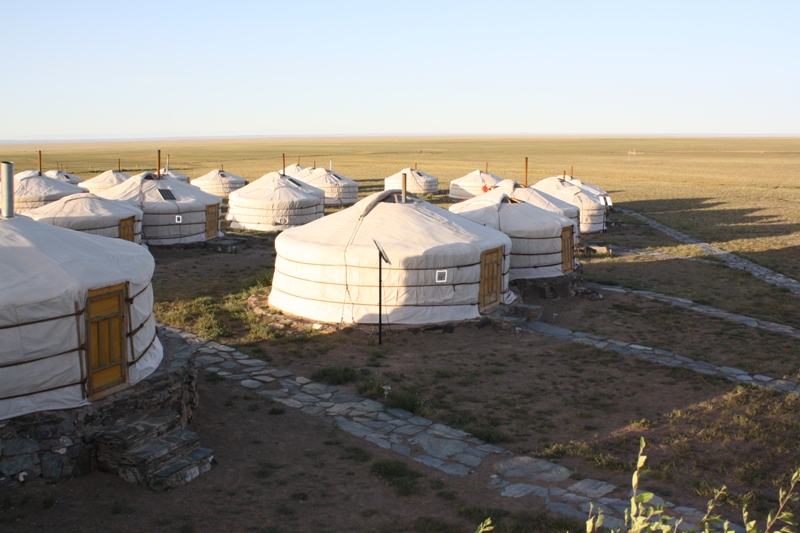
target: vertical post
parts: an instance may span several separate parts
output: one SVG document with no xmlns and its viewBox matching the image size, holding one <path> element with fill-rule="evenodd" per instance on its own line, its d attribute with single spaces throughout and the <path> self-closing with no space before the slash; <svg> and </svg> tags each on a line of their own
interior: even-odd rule
<svg viewBox="0 0 800 533">
<path fill-rule="evenodd" d="M 283 166 L 282 175 L 285 175 L 286 164 L 285 161 L 285 154 L 282 154 L 282 164 Z"/>
<path fill-rule="evenodd" d="M 38 152 L 38 175 L 41 176 L 42 174 L 42 152 L 40 149 Z"/>
<path fill-rule="evenodd" d="M 383 344 L 382 343 L 382 261 L 383 263 L 382 256 L 380 250 L 378 251 L 379 267 L 379 295 L 378 299 L 379 317 L 379 345 Z"/>
<path fill-rule="evenodd" d="M 170 161 L 170 154 L 167 154 L 167 158 L 166 167 L 165 167 L 167 172 L 169 171 Z"/>
<path fill-rule="evenodd" d="M 332 170 L 332 159 L 330 159 L 329 164 L 329 170 L 333 171 Z"/>
<path fill-rule="evenodd" d="M 566 176 L 566 172 L 564 169 L 562 176 L 562 181 L 565 181 Z"/>
<path fill-rule="evenodd" d="M 118 172 L 122 173 L 121 172 L 121 160 L 122 159 L 118 158 Z"/>
<path fill-rule="evenodd" d="M 570 177 L 572 178 L 574 177 L 573 168 L 574 168 L 571 164 L 570 173 Z"/>
<path fill-rule="evenodd" d="M 220 163 L 219 165 L 219 169 L 223 172 L 225 172 L 225 163 Z"/>
<path fill-rule="evenodd" d="M 524 174 L 524 185 L 527 189 L 528 185 L 528 158 L 526 155 L 525 159 Z"/>
<path fill-rule="evenodd" d="M 300 164 L 300 156 L 298 155 L 297 162 L 298 167 Z"/>
<path fill-rule="evenodd" d="M 407 180 L 407 175 L 406 173 L 402 173 L 401 182 L 401 189 L 402 193 L 401 194 L 402 203 L 405 204 L 406 202 Z"/>
<path fill-rule="evenodd" d="M 157 150 L 157 171 L 156 173 L 157 179 L 160 179 L 161 177 L 160 171 L 161 167 L 161 149 Z"/>
<path fill-rule="evenodd" d="M 0 180 L 2 180 L 2 218 L 14 218 L 14 166 L 13 162 L 2 161 L 0 171 Z"/>
<path fill-rule="evenodd" d="M 414 170 L 417 170 L 417 163 L 415 163 Z"/>
<path fill-rule="evenodd" d="M 314 159 L 312 166 L 312 168 L 316 168 L 316 162 Z"/>
</svg>

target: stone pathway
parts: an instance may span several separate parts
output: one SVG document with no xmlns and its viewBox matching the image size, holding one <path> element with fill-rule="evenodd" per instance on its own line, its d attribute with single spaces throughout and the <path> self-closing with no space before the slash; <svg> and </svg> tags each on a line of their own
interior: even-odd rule
<svg viewBox="0 0 800 533">
<path fill-rule="evenodd" d="M 733 367 L 717 366 L 707 362 L 695 360 L 669 351 L 613 339 L 602 336 L 568 329 L 541 322 L 533 322 L 517 328 L 523 331 L 535 331 L 555 338 L 593 346 L 602 349 L 610 349 L 622 354 L 631 355 L 643 360 L 674 367 L 685 368 L 703 374 L 721 376 L 733 382 L 751 384 L 773 389 L 783 392 L 796 394 L 800 395 L 800 383 L 792 381 L 774 378 L 759 374 L 750 375 L 747 371 Z"/>
<path fill-rule="evenodd" d="M 772 332 L 784 334 L 796 339 L 800 339 L 800 329 L 789 326 L 726 311 L 709 306 L 698 304 L 687 299 L 646 291 L 632 289 L 616 286 L 606 286 L 588 282 L 584 284 L 590 288 L 613 292 L 637 295 L 644 298 L 667 303 L 673 306 L 724 319 L 733 322 Z"/>
<path fill-rule="evenodd" d="M 687 235 L 627 208 L 615 208 L 620 212 L 633 217 L 681 242 L 695 246 L 706 254 L 722 260 L 729 267 L 749 272 L 755 277 L 778 287 L 785 288 L 794 294 L 800 295 L 800 282 L 789 277 L 778 273 L 726 251 Z"/>
<path fill-rule="evenodd" d="M 329 422 L 344 431 L 373 444 L 412 459 L 449 475 L 485 477 L 487 489 L 498 491 L 501 496 L 511 498 L 531 497 L 554 513 L 586 520 L 591 505 L 605 514 L 604 525 L 613 529 L 624 526 L 624 512 L 629 506 L 630 489 L 593 479 L 571 480 L 572 471 L 560 465 L 541 459 L 524 456 L 515 456 L 507 449 L 487 443 L 463 431 L 440 424 L 401 409 L 386 408 L 382 403 L 340 391 L 334 386 L 315 382 L 287 371 L 271 367 L 267 362 L 252 358 L 232 348 L 175 328 L 159 325 L 159 334 L 163 337 L 183 340 L 193 348 L 195 365 L 204 372 L 213 373 L 235 382 L 248 391 Z M 629 353 L 656 355 L 656 362 L 678 356 L 624 343 L 614 344 L 589 335 L 535 322 L 521 329 L 540 332 L 557 337 Z M 694 529 L 704 512 L 697 509 L 677 506 L 656 496 L 650 503 L 656 505 L 663 504 L 675 518 L 684 520 L 679 529 Z M 731 526 L 738 533 L 744 533 L 744 528 Z M 482 473 L 490 469 L 497 473 Z"/>
</svg>

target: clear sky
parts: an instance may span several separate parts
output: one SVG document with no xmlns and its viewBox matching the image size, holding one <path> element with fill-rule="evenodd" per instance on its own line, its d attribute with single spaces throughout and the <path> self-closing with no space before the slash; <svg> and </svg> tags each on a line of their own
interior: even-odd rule
<svg viewBox="0 0 800 533">
<path fill-rule="evenodd" d="M 680 1 L 548 1 L 458 0 L 284 1 L 1 0 L 0 61 L 6 78 L 0 84 L 0 140 L 88 139 L 267 135 L 498 134 L 711 134 L 737 135 L 800 134 L 800 1 Z"/>
</svg>

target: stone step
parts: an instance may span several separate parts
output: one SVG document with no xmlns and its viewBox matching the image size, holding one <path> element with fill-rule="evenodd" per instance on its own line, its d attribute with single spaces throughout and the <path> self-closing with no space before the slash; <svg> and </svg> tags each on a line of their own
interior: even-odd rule
<svg viewBox="0 0 800 533">
<path fill-rule="evenodd" d="M 114 471 L 130 467 L 152 469 L 171 460 L 175 456 L 193 451 L 199 447 L 199 437 L 196 432 L 180 428 L 149 442 L 146 442 L 131 450 L 116 450 L 110 453 L 106 451 L 102 454 L 98 449 L 98 462 L 108 469 Z"/>
<path fill-rule="evenodd" d="M 144 476 L 146 486 L 152 490 L 159 492 L 174 487 L 187 484 L 195 478 L 211 469 L 214 463 L 213 450 L 201 447 L 177 457 L 160 467 L 157 471 L 149 472 Z"/>
<path fill-rule="evenodd" d="M 155 411 L 136 415 L 103 430 L 95 436 L 99 452 L 118 450 L 130 450 L 170 432 L 181 426 L 181 418 L 179 413 L 168 409 Z"/>
</svg>

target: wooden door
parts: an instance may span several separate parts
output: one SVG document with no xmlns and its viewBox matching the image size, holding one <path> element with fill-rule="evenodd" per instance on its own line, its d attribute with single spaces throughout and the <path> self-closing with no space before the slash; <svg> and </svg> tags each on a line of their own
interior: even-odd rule
<svg viewBox="0 0 800 533">
<path fill-rule="evenodd" d="M 135 224 L 135 217 L 131 217 L 120 220 L 119 227 L 119 238 L 125 240 L 129 241 L 134 242 Z"/>
<path fill-rule="evenodd" d="M 479 310 L 483 312 L 492 308 L 500 304 L 502 293 L 503 257 L 503 247 L 493 249 L 485 251 L 481 255 Z"/>
<path fill-rule="evenodd" d="M 87 390 L 90 399 L 95 399 L 127 386 L 128 378 L 128 360 L 126 346 L 127 318 L 126 283 L 89 291 L 85 310 L 86 324 L 86 365 L 88 376 Z"/>
<path fill-rule="evenodd" d="M 561 243 L 562 248 L 561 252 L 562 258 L 562 274 L 568 274 L 574 271 L 574 239 L 573 235 L 574 227 L 571 225 L 566 227 L 562 228 Z"/>
<path fill-rule="evenodd" d="M 219 233 L 219 204 L 206 205 L 206 239 L 216 238 Z"/>
</svg>

